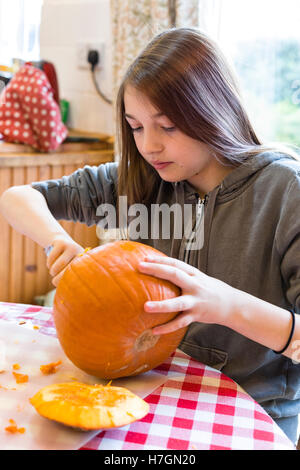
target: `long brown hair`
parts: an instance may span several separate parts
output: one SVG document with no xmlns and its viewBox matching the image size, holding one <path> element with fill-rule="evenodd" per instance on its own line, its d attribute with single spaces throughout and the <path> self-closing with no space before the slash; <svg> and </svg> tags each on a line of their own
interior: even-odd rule
<svg viewBox="0 0 300 470">
<path fill-rule="evenodd" d="M 249 156 L 257 154 L 268 148 L 257 137 L 244 108 L 234 73 L 216 43 L 198 30 L 189 28 L 173 28 L 156 35 L 130 66 L 120 86 L 117 98 L 117 144 L 121 159 L 119 166 L 118 189 L 119 195 L 127 195 L 128 203 L 149 203 L 161 180 L 157 173 L 144 159 L 138 151 L 129 125 L 125 118 L 124 93 L 127 86 L 132 86 L 145 95 L 155 107 L 166 115 L 176 127 L 187 135 L 208 145 L 216 157 L 225 164 L 235 166 L 245 161 Z"/>
</svg>

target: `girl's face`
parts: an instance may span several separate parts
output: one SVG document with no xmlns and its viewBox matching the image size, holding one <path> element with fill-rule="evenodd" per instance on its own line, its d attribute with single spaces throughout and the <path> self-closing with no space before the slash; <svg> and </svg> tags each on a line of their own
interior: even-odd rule
<svg viewBox="0 0 300 470">
<path fill-rule="evenodd" d="M 198 192 L 204 195 L 210 191 L 221 182 L 224 177 L 230 170 L 219 163 L 212 155 L 209 147 L 205 144 L 188 136 L 174 126 L 174 124 L 158 109 L 153 106 L 146 96 L 139 92 L 134 87 L 128 86 L 125 90 L 124 96 L 125 112 L 125 116 L 132 130 L 134 138 L 138 151 L 148 163 L 156 169 L 162 179 L 169 182 L 174 182 L 186 180 L 195 187 Z"/>
</svg>

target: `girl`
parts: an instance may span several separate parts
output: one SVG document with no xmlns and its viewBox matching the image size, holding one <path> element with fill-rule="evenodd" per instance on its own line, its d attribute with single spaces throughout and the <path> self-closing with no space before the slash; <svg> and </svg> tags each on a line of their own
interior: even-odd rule
<svg viewBox="0 0 300 470">
<path fill-rule="evenodd" d="M 173 321 L 155 328 L 153 333 L 162 334 L 190 325 L 180 348 L 194 358 L 222 371 L 238 383 L 261 404 L 292 440 L 296 442 L 297 418 L 300 408 L 300 366 L 298 361 L 300 346 L 300 244 L 300 163 L 297 157 L 263 145 L 257 137 L 244 109 L 233 75 L 217 45 L 197 30 L 179 28 L 166 31 L 155 37 L 131 65 L 120 87 L 117 101 L 119 146 L 121 161 L 82 169 L 62 178 L 9 189 L 1 196 L 0 209 L 12 226 L 44 247 L 54 247 L 46 260 L 55 286 L 69 262 L 83 249 L 64 232 L 57 219 L 78 220 L 89 225 L 98 223 L 101 218 L 96 208 L 105 202 L 119 208 L 119 196 L 127 196 L 128 207 L 137 202 L 150 209 L 153 204 L 184 207 L 193 204 L 192 232 L 180 238 L 174 235 L 176 226 L 183 223 L 174 216 L 170 237 L 152 237 L 144 233 L 138 241 L 149 244 L 167 254 L 168 258 L 147 259 L 139 265 L 142 272 L 168 280 L 181 287 L 181 295 L 175 299 L 145 304 L 145 310 L 151 314 L 162 311 L 181 311 Z M 203 238 L 195 250 L 192 238 L 201 231 Z"/>
</svg>

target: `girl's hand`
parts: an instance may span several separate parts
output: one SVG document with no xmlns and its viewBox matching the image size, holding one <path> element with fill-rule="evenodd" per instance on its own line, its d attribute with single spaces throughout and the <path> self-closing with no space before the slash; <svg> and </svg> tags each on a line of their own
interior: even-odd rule
<svg viewBox="0 0 300 470">
<path fill-rule="evenodd" d="M 238 291 L 232 287 L 221 281 L 206 275 L 199 270 L 182 261 L 173 258 L 156 256 L 154 257 L 146 257 L 144 262 L 140 262 L 139 267 L 140 272 L 170 281 L 181 289 L 181 295 L 175 298 L 161 301 L 146 302 L 144 306 L 146 312 L 180 312 L 174 319 L 164 325 L 153 328 L 153 334 L 163 334 L 171 332 L 186 326 L 193 322 L 215 323 L 226 325 L 230 314 L 234 308 L 234 300 Z"/>
<path fill-rule="evenodd" d="M 65 270 L 68 265 L 76 256 L 84 251 L 84 248 L 77 244 L 71 237 L 60 235 L 55 237 L 51 244 L 52 248 L 53 247 L 47 258 L 47 266 L 49 270 L 51 276 L 53 277 L 52 282 L 56 288 Z"/>
</svg>

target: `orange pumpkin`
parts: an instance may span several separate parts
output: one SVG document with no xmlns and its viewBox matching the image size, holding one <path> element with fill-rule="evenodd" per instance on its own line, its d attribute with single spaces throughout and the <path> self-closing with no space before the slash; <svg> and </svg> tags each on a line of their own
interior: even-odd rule
<svg viewBox="0 0 300 470">
<path fill-rule="evenodd" d="M 164 255 L 153 248 L 137 242 L 127 241 L 116 241 L 93 249 L 74 259 L 67 268 L 57 287 L 54 303 L 54 320 L 59 341 L 66 355 L 77 367 L 94 376 L 110 379 L 138 374 L 154 368 L 161 363 L 176 349 L 184 335 L 186 328 L 164 335 L 153 335 L 151 329 L 155 326 L 166 323 L 179 313 L 150 313 L 144 311 L 144 302 L 151 300 L 160 300 L 177 297 L 180 293 L 179 288 L 169 282 L 138 272 L 138 263 L 148 255 Z"/>
<path fill-rule="evenodd" d="M 99 385 L 90 385 L 78 382 L 53 384 L 46 386 L 41 389 L 32 397 L 29 400 L 39 414 L 44 417 L 61 423 L 70 426 L 84 430 L 101 429 L 105 429 L 124 426 L 144 417 L 149 412 L 149 405 L 142 399 L 127 389 L 122 387 L 107 386 Z"/>
</svg>

